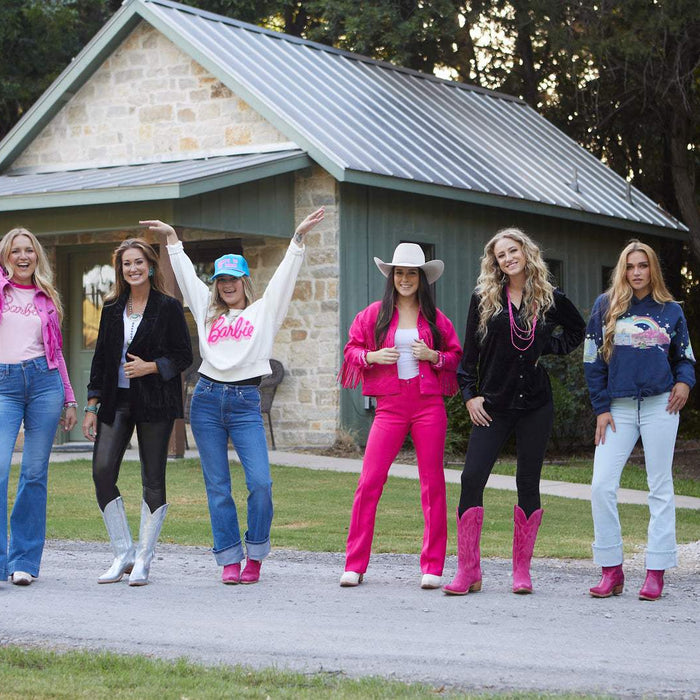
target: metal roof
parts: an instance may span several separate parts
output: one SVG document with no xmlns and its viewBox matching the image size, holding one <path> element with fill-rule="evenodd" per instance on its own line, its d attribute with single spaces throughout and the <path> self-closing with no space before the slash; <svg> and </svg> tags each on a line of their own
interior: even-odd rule
<svg viewBox="0 0 700 700">
<path fill-rule="evenodd" d="M 676 235 L 688 229 L 517 98 L 428 75 L 261 28 L 165 0 L 129 0 L 44 95 L 17 133 L 11 132 L 0 147 L 0 167 L 14 156 L 74 91 L 142 18 L 152 25 L 235 92 L 339 180 L 458 199 L 631 229 Z"/>
<path fill-rule="evenodd" d="M 311 162 L 306 154 L 297 149 L 284 151 L 214 157 L 203 159 L 39 173 L 0 176 L 0 211 L 11 211 L 21 209 L 34 209 L 81 204 L 102 204 L 111 202 L 179 199 L 310 166 Z"/>
</svg>

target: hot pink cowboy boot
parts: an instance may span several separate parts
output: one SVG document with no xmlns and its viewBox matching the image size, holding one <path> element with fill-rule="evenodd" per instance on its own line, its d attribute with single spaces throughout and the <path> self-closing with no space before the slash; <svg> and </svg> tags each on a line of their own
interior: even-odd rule
<svg viewBox="0 0 700 700">
<path fill-rule="evenodd" d="M 535 543 L 543 514 L 543 509 L 535 510 L 528 519 L 520 506 L 514 505 L 514 531 L 512 555 L 513 583 L 512 591 L 517 594 L 529 594 L 533 591 L 530 573 L 530 565 Z"/>
<path fill-rule="evenodd" d="M 617 596 L 623 592 L 624 582 L 624 577 L 622 564 L 610 567 L 602 567 L 602 577 L 598 585 L 589 589 L 590 596 L 598 598 L 606 598 L 613 595 Z"/>
<path fill-rule="evenodd" d="M 262 562 L 260 561 L 247 558 L 245 566 L 241 574 L 240 579 L 240 584 L 249 584 L 258 583 L 260 576 L 260 570 Z"/>
<path fill-rule="evenodd" d="M 664 582 L 664 574 L 665 570 L 647 570 L 645 581 L 639 593 L 639 599 L 641 600 L 654 601 L 660 598 L 663 590 Z"/>
<path fill-rule="evenodd" d="M 463 595 L 481 590 L 480 547 L 480 538 L 483 522 L 483 507 L 471 507 L 463 513 L 461 519 L 457 513 L 458 557 L 458 566 L 456 575 L 451 583 L 443 586 L 444 593 L 450 595 Z"/>
</svg>

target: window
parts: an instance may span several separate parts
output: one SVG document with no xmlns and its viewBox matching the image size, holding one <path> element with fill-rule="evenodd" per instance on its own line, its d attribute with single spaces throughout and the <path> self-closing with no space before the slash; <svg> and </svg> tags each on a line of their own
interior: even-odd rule
<svg viewBox="0 0 700 700">
<path fill-rule="evenodd" d="M 559 288 L 563 288 L 564 278 L 563 280 L 564 272 L 563 267 L 564 269 L 563 261 L 546 257 L 545 261 L 550 273 L 550 278 L 553 285 Z"/>
<path fill-rule="evenodd" d="M 601 285 L 601 292 L 605 292 L 610 285 L 611 281 L 612 274 L 615 268 L 614 266 L 602 266 L 601 271 L 602 284 Z"/>
</svg>

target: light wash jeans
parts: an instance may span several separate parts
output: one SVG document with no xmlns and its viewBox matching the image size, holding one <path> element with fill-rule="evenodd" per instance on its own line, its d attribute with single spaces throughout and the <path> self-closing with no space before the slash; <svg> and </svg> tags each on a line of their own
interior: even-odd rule
<svg viewBox="0 0 700 700">
<path fill-rule="evenodd" d="M 224 566 L 241 561 L 244 557 L 235 502 L 232 496 L 230 470 L 227 451 L 229 436 L 241 461 L 248 489 L 246 547 L 248 558 L 261 561 L 270 551 L 270 531 L 273 514 L 272 487 L 266 439 L 260 408 L 260 394 L 257 386 L 233 386 L 200 378 L 193 394 L 190 415 L 192 431 L 198 447 L 208 500 L 214 543 L 213 551 L 217 564 Z"/>
<path fill-rule="evenodd" d="M 58 369 L 49 369 L 45 358 L 41 357 L 17 364 L 0 364 L 0 580 L 4 580 L 15 571 L 23 571 L 38 577 L 45 538 L 48 467 L 50 453 L 64 401 L 63 385 Z M 13 449 L 22 422 L 24 422 L 24 444 L 21 468 L 16 497 L 10 520 L 10 539 L 8 552 L 7 527 L 8 484 Z"/>
<path fill-rule="evenodd" d="M 677 557 L 675 527 L 675 506 L 672 473 L 672 465 L 679 415 L 666 412 L 669 393 L 638 399 L 631 398 L 614 399 L 610 405 L 617 432 L 608 427 L 604 443 L 596 448 L 592 486 L 592 508 L 595 538 L 593 545 L 594 562 L 601 566 L 615 566 L 623 563 L 623 545 L 617 505 L 617 492 L 622 471 L 640 435 L 643 443 L 649 492 L 648 501 L 650 513 L 646 554 L 646 569 L 663 570 L 677 566 Z"/>
</svg>

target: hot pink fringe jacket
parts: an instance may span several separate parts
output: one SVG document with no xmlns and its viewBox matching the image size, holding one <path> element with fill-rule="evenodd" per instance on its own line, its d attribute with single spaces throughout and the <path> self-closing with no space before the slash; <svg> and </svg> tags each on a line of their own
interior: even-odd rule
<svg viewBox="0 0 700 700">
<path fill-rule="evenodd" d="M 344 360 L 338 379 L 343 387 L 354 388 L 361 382 L 363 395 L 370 396 L 393 395 L 400 393 L 397 365 L 367 364 L 366 359 L 367 352 L 376 350 L 374 338 L 374 331 L 381 304 L 378 300 L 356 315 L 349 331 L 349 339 L 344 349 Z M 441 334 L 443 348 L 439 351 L 440 359 L 436 365 L 426 361 L 419 361 L 419 385 L 421 394 L 430 395 L 451 395 L 457 392 L 456 370 L 462 355 L 461 345 L 451 322 L 441 311 L 436 310 L 436 324 Z M 433 350 L 433 340 L 429 325 L 419 311 L 417 326 L 419 337 Z M 385 338 L 382 347 L 393 347 L 398 323 L 398 310 L 395 310 Z"/>
</svg>

